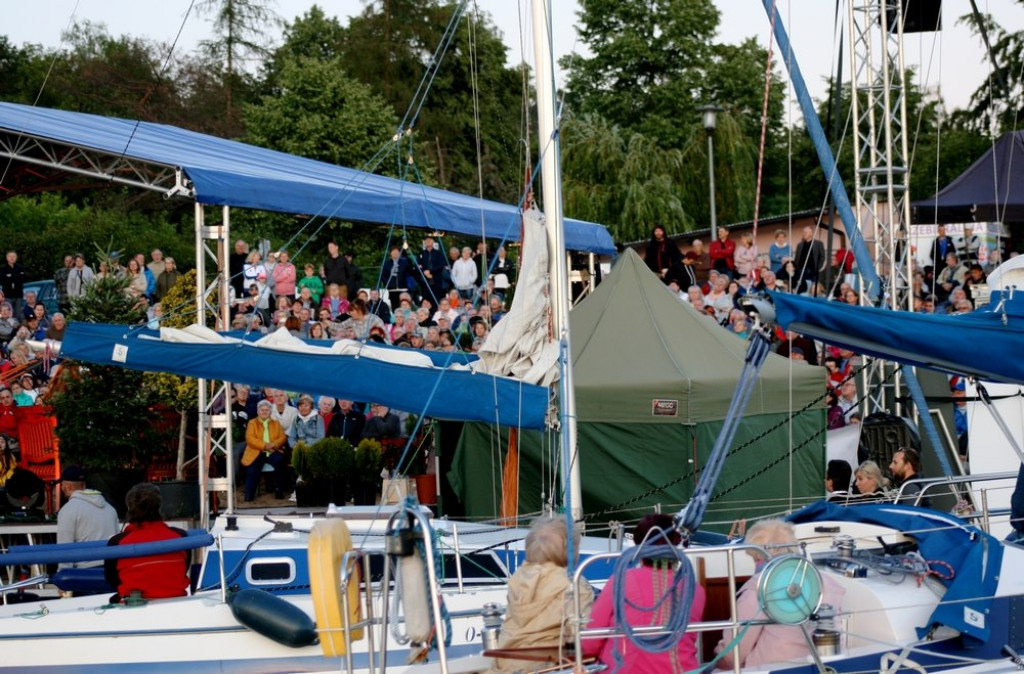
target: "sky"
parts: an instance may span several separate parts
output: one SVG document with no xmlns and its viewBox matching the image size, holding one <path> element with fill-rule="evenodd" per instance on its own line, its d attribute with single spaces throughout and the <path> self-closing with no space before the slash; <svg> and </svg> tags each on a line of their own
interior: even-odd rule
<svg viewBox="0 0 1024 674">
<path fill-rule="evenodd" d="M 105 24 L 112 35 L 128 34 L 168 43 L 173 42 L 192 0 L 38 0 L 34 2 L 3 0 L 4 20 L 0 31 L 18 45 L 31 43 L 54 47 L 73 18 Z M 981 41 L 955 20 L 971 10 L 968 0 L 945 0 L 942 32 L 906 36 L 904 51 L 907 64 L 918 69 L 918 80 L 931 90 L 940 91 L 950 108 L 965 107 L 971 93 L 981 84 L 988 70 Z M 797 60 L 815 100 L 825 96 L 824 79 L 835 70 L 833 30 L 835 3 L 828 0 L 778 0 L 779 13 L 789 32 Z M 721 13 L 720 40 L 733 44 L 751 36 L 767 47 L 771 28 L 761 0 L 714 0 Z M 478 0 L 479 10 L 489 12 L 510 48 L 510 62 L 519 63 L 520 44 L 526 44 L 527 61 L 533 63 L 532 44 L 529 38 L 529 0 Z M 576 0 L 552 0 L 556 56 L 584 49 L 577 41 L 574 25 L 578 8 Z M 1024 30 L 1024 5 L 1018 0 L 978 0 L 980 11 L 991 13 L 1000 24 L 1012 31 Z M 209 18 L 196 16 L 193 10 L 181 31 L 178 48 L 190 51 L 201 40 L 211 36 Z M 320 0 L 319 6 L 342 21 L 361 12 L 364 5 L 361 0 Z M 287 21 L 303 14 L 314 4 L 311 0 L 276 0 L 274 10 Z M 793 120 L 799 117 L 795 103 L 792 107 Z"/>
</svg>

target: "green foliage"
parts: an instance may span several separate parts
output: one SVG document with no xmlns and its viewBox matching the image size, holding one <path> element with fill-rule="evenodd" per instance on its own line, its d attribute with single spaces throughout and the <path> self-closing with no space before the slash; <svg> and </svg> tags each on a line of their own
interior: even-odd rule
<svg viewBox="0 0 1024 674">
<path fill-rule="evenodd" d="M 1019 129 L 1020 121 L 1024 115 L 1024 31 L 1009 32 L 990 15 L 984 14 L 982 19 L 991 44 L 994 67 L 985 67 L 986 78 L 972 95 L 969 108 L 954 115 L 954 123 L 959 127 L 983 134 L 990 134 L 994 128 L 997 134 Z M 964 15 L 957 22 L 969 25 L 973 33 L 980 38 L 979 25 L 974 15 Z"/>
<path fill-rule="evenodd" d="M 344 64 L 339 60 L 321 61 L 300 57 L 283 61 L 278 78 L 280 93 L 275 96 L 264 96 L 258 103 L 245 107 L 247 140 L 255 144 L 344 166 L 362 167 L 372 160 L 380 148 L 388 144 L 397 126 L 397 120 L 385 101 L 369 87 L 351 79 L 344 74 Z"/>
<path fill-rule="evenodd" d="M 160 248 L 166 254 L 186 262 L 194 258 L 194 237 L 184 236 L 169 221 L 166 213 L 150 215 L 133 211 L 126 202 L 121 209 L 95 207 L 87 201 L 79 205 L 72 204 L 66 196 L 48 193 L 30 196 L 19 196 L 0 201 L 0 225 L 4 233 L 4 246 L 16 250 L 31 279 L 49 278 L 62 263 L 64 255 L 79 251 L 85 253 L 87 263 L 96 268 L 95 243 L 113 241 L 114 248 L 123 249 L 130 243 L 128 254 Z"/>
<path fill-rule="evenodd" d="M 346 71 L 384 96 L 401 119 L 415 111 L 415 119 L 408 117 L 407 125 L 414 122 L 417 168 L 429 183 L 432 177 L 440 187 L 468 194 L 479 194 L 478 178 L 483 180 L 483 197 L 508 202 L 517 202 L 523 178 L 522 147 L 519 142 L 524 134 L 523 76 L 519 70 L 506 67 L 507 51 L 498 31 L 485 14 L 466 13 L 432 81 L 429 94 L 416 110 L 415 92 L 425 76 L 428 55 L 434 53 L 458 4 L 433 0 L 376 0 L 349 23 L 341 53 Z M 474 118 L 474 109 L 479 114 L 479 126 Z M 479 163 L 477 151 L 477 129 L 479 133 Z M 326 33 L 332 40 L 337 33 Z"/>
<path fill-rule="evenodd" d="M 347 477 L 351 473 L 356 461 L 356 453 L 351 444 L 344 438 L 328 437 L 317 441 L 310 446 L 305 443 L 299 443 L 294 449 L 292 455 L 292 464 L 297 474 L 305 478 L 331 479 Z"/>
<path fill-rule="evenodd" d="M 714 43 L 720 15 L 712 0 L 582 0 L 580 16 L 580 39 L 592 56 L 569 55 L 562 63 L 569 70 L 567 99 L 584 124 L 597 123 L 601 129 L 583 134 L 603 141 L 599 153 L 585 147 L 587 140 L 571 138 L 572 130 L 565 130 L 567 214 L 608 224 L 619 241 L 645 239 L 654 223 L 676 232 L 707 225 L 710 211 L 707 172 L 707 138 L 698 108 L 714 101 L 727 107 L 719 116 L 715 140 L 716 205 L 720 223 L 738 221 L 752 217 L 764 91 L 764 69 L 768 54 L 752 38 L 734 46 Z M 783 89 L 780 76 L 773 71 L 768 109 L 767 164 L 780 163 Z M 599 165 L 611 154 L 611 166 Z"/>
<path fill-rule="evenodd" d="M 380 479 L 380 474 L 383 467 L 383 449 L 380 443 L 370 438 L 363 438 L 354 450 L 353 479 L 356 483 L 376 485 Z"/>
<path fill-rule="evenodd" d="M 182 275 L 171 289 L 166 293 L 161 302 L 164 314 L 160 324 L 165 327 L 184 328 L 197 323 L 196 318 L 195 300 L 196 296 L 196 271 L 192 269 Z M 218 299 L 217 292 L 215 289 L 208 298 L 204 326 L 216 329 L 217 323 L 217 315 L 208 307 L 217 306 Z"/>
<path fill-rule="evenodd" d="M 246 61 L 266 57 L 269 53 L 269 39 L 265 29 L 277 21 L 269 0 L 201 0 L 197 8 L 200 14 L 212 15 L 216 39 L 202 41 L 200 47 L 209 61 L 220 65 L 220 90 L 223 96 L 224 119 L 228 128 L 240 130 L 237 126 L 240 103 L 238 93 L 252 89 L 250 78 L 243 67 Z"/>
<path fill-rule="evenodd" d="M 108 470 L 144 467 L 153 453 L 161 448 L 161 444 L 146 438 L 151 434 L 153 394 L 144 384 L 142 372 L 114 366 L 86 365 L 71 361 L 62 371 L 62 381 L 53 387 L 51 402 L 57 421 L 56 431 L 61 443 L 61 460 L 67 465 L 80 465 L 88 469 Z M 74 321 L 135 324 L 145 319 L 145 311 L 126 292 L 128 279 L 112 276 L 99 277 L 87 287 L 86 294 L 73 303 L 69 318 Z"/>
<path fill-rule="evenodd" d="M 925 95 L 912 73 L 907 71 L 905 96 L 908 128 L 913 129 L 914 139 L 910 147 L 910 199 L 925 198 L 940 190 L 974 162 L 987 146 L 985 137 L 960 127 L 939 124 L 943 111 L 940 102 Z M 813 145 L 805 129 L 800 127 L 793 133 L 792 174 L 793 210 L 816 209 L 824 204 L 827 184 Z M 855 190 L 853 142 L 848 131 L 842 142 L 834 137 L 833 119 L 837 112 L 840 120 L 850 120 L 852 103 L 850 85 L 844 86 L 837 103 L 834 94 L 834 86 L 830 85 L 830 95 L 818 107 L 818 114 L 837 160 L 838 171 L 852 199 Z M 862 109 L 868 105 L 866 94 L 861 93 L 858 101 Z M 865 136 L 870 135 L 866 123 L 860 131 Z"/>
<path fill-rule="evenodd" d="M 711 0 L 584 0 L 580 2 L 579 38 L 593 56 L 587 58 L 573 53 L 562 65 L 569 68 L 568 99 L 574 110 L 599 114 L 630 130 L 655 137 L 669 147 L 681 147 L 689 129 L 700 123 L 697 108 L 702 102 L 707 65 L 712 61 L 711 42 L 719 21 L 719 14 Z"/>
</svg>

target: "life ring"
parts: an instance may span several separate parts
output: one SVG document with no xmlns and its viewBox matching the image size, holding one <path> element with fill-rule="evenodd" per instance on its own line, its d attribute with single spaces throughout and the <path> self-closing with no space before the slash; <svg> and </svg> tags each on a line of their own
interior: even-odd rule
<svg viewBox="0 0 1024 674">
<path fill-rule="evenodd" d="M 343 556 L 353 548 L 350 534 L 346 523 L 340 518 L 316 522 L 309 535 L 308 557 L 311 592 L 322 651 L 326 657 L 338 657 L 346 654 L 345 635 L 345 624 L 340 583 Z M 349 606 L 348 624 L 354 624 L 362 620 L 359 590 L 360 573 L 357 567 L 351 578 L 347 589 Z M 363 629 L 350 630 L 352 642 L 363 638 Z"/>
</svg>

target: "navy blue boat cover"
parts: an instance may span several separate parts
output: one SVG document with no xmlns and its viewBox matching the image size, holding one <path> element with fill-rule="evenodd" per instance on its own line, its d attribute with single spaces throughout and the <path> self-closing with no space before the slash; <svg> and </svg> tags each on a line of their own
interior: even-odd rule
<svg viewBox="0 0 1024 674">
<path fill-rule="evenodd" d="M 92 363 L 233 382 L 256 383 L 276 388 L 367 402 L 381 402 L 395 409 L 441 419 L 473 421 L 532 429 L 544 429 L 548 398 L 548 389 L 513 379 L 459 369 L 421 368 L 366 357 L 317 353 L 302 353 L 256 346 L 251 343 L 203 344 L 164 342 L 156 331 L 130 326 L 69 322 L 61 348 L 61 356 Z"/>
<path fill-rule="evenodd" d="M 965 608 L 973 609 L 979 615 L 988 615 L 1002 569 L 1003 548 L 1000 542 L 992 536 L 952 515 L 919 507 L 890 504 L 868 504 L 845 507 L 822 501 L 810 505 L 790 515 L 788 519 L 795 523 L 807 522 L 844 521 L 878 524 L 911 533 L 924 560 L 941 560 L 953 566 L 954 574 L 952 580 L 940 579 L 947 589 L 943 599 L 930 617 L 930 625 L 916 626 L 922 636 L 934 622 L 949 626 L 984 642 L 990 637 L 987 621 L 979 625 L 965 619 Z"/>
<path fill-rule="evenodd" d="M 1019 347 L 1024 341 L 1024 293 L 1004 297 L 1002 291 L 993 291 L 990 304 L 980 310 L 958 315 L 925 314 L 861 306 L 782 293 L 772 293 L 778 323 L 786 329 L 867 355 L 962 375 L 975 375 L 982 379 L 1024 385 L 1024 361 Z"/>
<path fill-rule="evenodd" d="M 519 212 L 516 207 L 284 153 L 169 126 L 75 112 L 0 102 L 0 129 L 95 150 L 181 168 L 193 184 L 198 202 L 355 221 L 402 225 L 482 237 L 485 230 L 489 238 L 518 240 L 521 227 Z M 606 227 L 587 222 L 565 219 L 566 249 L 610 255 L 615 253 L 615 245 Z"/>
</svg>

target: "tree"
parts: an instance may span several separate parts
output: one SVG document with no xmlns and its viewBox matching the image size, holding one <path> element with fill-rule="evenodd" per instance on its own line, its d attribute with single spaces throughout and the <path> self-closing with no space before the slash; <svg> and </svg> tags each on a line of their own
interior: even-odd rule
<svg viewBox="0 0 1024 674">
<path fill-rule="evenodd" d="M 176 462 L 176 480 L 183 480 L 186 460 L 186 442 L 189 413 L 197 409 L 198 403 L 198 379 L 191 377 L 187 377 L 165 372 L 145 372 L 146 387 L 153 391 L 154 400 L 168 406 L 180 414 Z M 196 288 L 196 271 L 193 269 L 183 275 L 164 297 L 161 303 L 164 310 L 164 317 L 159 324 L 163 327 L 184 328 L 196 323 L 194 307 Z M 199 324 L 210 325 L 215 323 L 214 317 L 208 316 L 206 321 Z M 217 382 L 208 382 L 211 387 Z"/>
<path fill-rule="evenodd" d="M 562 127 L 563 185 L 566 213 L 570 216 L 606 224 L 617 241 L 633 241 L 647 238 L 654 224 L 662 225 L 670 233 L 684 232 L 694 228 L 709 208 L 708 200 L 706 138 L 702 129 L 682 149 L 666 148 L 643 134 L 628 132 L 593 114 L 580 118 L 568 117 Z M 740 154 L 747 145 L 734 142 L 740 126 L 729 115 L 721 115 L 715 145 L 722 139 L 725 153 L 716 155 L 716 202 L 724 222 L 742 212 L 752 210 L 753 173 L 736 174 L 753 164 L 753 156 Z"/>
<path fill-rule="evenodd" d="M 696 109 L 709 99 L 702 99 L 707 72 L 705 68 L 712 60 L 711 41 L 721 16 L 711 0 L 581 0 L 579 19 L 579 39 L 593 55 L 587 58 L 574 53 L 562 61 L 568 71 L 567 100 L 572 108 L 582 113 L 596 112 L 615 124 L 651 137 L 668 147 L 681 147 L 693 127 L 700 122 Z"/>
<path fill-rule="evenodd" d="M 11 43 L 7 36 L 0 35 L 0 99 L 13 102 L 31 104 L 35 102 L 41 91 L 46 69 L 40 57 L 41 48 L 29 46 L 19 48 Z"/>
<path fill-rule="evenodd" d="M 270 9 L 271 2 L 267 0 L 201 0 L 197 8 L 202 13 L 213 15 L 213 28 L 219 39 L 201 41 L 201 47 L 208 57 L 223 65 L 222 76 L 225 107 L 225 122 L 231 129 L 236 121 L 235 93 L 250 87 L 250 78 L 244 70 L 244 63 L 251 58 L 265 58 L 268 54 L 266 31 L 268 25 L 273 25 L 277 20 L 276 14 Z"/>
<path fill-rule="evenodd" d="M 319 61 L 304 56 L 283 61 L 278 79 L 279 94 L 275 96 L 263 96 L 258 102 L 246 106 L 244 112 L 248 142 L 286 152 L 343 166 L 362 167 L 372 160 L 381 148 L 390 143 L 398 122 L 388 104 L 369 87 L 345 75 L 341 60 Z"/>
<path fill-rule="evenodd" d="M 954 116 L 955 125 L 977 132 L 995 134 L 1016 130 L 1020 119 L 1024 118 L 1024 40 L 1024 31 L 1010 33 L 989 14 L 983 14 L 980 23 L 975 15 L 967 15 L 960 18 L 958 23 L 967 23 L 975 35 L 981 35 L 983 28 L 991 45 L 991 61 L 995 65 L 985 70 L 990 74 L 972 95 L 969 108 Z M 1024 5 L 1024 0 L 1018 0 L 1019 4 Z"/>
<path fill-rule="evenodd" d="M 433 0 L 378 0 L 369 4 L 360 16 L 353 18 L 346 32 L 342 55 L 345 67 L 355 78 L 381 91 L 396 112 L 415 132 L 415 150 L 421 165 L 432 167 L 437 186 L 468 194 L 479 194 L 478 180 L 482 178 L 483 197 L 508 202 L 518 200 L 523 174 L 520 139 L 524 137 L 521 73 L 505 66 L 508 51 L 486 13 L 463 17 L 446 50 L 435 59 L 435 52 L 458 4 Z M 415 96 L 432 63 L 439 66 L 421 103 Z M 477 132 L 480 137 L 478 154 Z"/>
<path fill-rule="evenodd" d="M 178 98 L 173 81 L 162 74 L 163 61 L 160 50 L 154 43 L 129 36 L 111 37 L 104 26 L 85 21 L 73 25 L 63 36 L 68 46 L 64 52 L 46 53 L 40 56 L 54 64 L 40 104 L 90 113 L 153 121 L 159 120 L 159 111 L 177 108 Z M 36 86 L 42 87 L 42 78 Z"/>
<path fill-rule="evenodd" d="M 141 468 L 146 465 L 156 444 L 145 437 L 152 434 L 151 392 L 143 385 L 143 373 L 122 367 L 90 364 L 86 367 L 69 360 L 61 370 L 60 378 L 53 385 L 50 403 L 57 420 L 56 432 L 61 442 L 61 460 L 67 464 L 104 471 Z M 136 325 L 145 320 L 146 311 L 126 290 L 129 279 L 108 274 L 96 279 L 89 285 L 84 295 L 73 300 L 69 316 L 71 321 Z"/>
<path fill-rule="evenodd" d="M 983 136 L 955 124 L 941 122 L 945 114 L 942 101 L 925 94 L 917 83 L 913 71 L 907 71 L 906 78 L 907 129 L 910 136 L 910 198 L 914 200 L 925 198 L 943 188 L 971 164 L 985 149 L 987 142 Z M 794 128 L 792 158 L 793 183 L 791 190 L 794 210 L 815 209 L 826 205 L 827 182 L 805 127 Z M 828 139 L 836 158 L 839 173 L 851 198 L 855 189 L 853 140 L 848 129 L 844 137 Z M 840 119 L 850 119 L 851 89 L 848 84 L 843 89 L 837 104 L 832 94 L 818 106 L 819 118 L 825 121 L 838 103 Z M 862 110 L 867 104 L 866 96 L 860 93 Z M 866 125 L 862 132 L 867 133 Z"/>
<path fill-rule="evenodd" d="M 582 0 L 580 16 L 580 38 L 593 56 L 570 55 L 562 63 L 568 69 L 567 100 L 571 109 L 584 116 L 597 113 L 620 130 L 624 139 L 639 134 L 645 141 L 630 146 L 679 151 L 686 160 L 686 175 L 660 184 L 665 190 L 645 188 L 646 195 L 637 193 L 636 204 L 647 204 L 646 210 L 622 210 L 620 228 L 638 231 L 649 230 L 652 215 L 675 213 L 677 200 L 687 217 L 676 224 L 687 227 L 705 223 L 709 213 L 706 144 L 699 108 L 708 103 L 726 104 L 715 137 L 716 202 L 722 223 L 749 218 L 753 213 L 767 54 L 752 38 L 737 45 L 715 44 L 714 37 L 721 16 L 711 0 Z M 767 134 L 765 148 L 767 168 L 782 164 L 782 85 L 773 67 L 770 76 Z M 634 191 L 646 182 L 635 183 L 637 174 L 619 185 L 631 184 Z M 639 217 L 647 222 L 626 223 L 625 219 Z M 655 207 L 654 200 L 669 200 Z M 674 223 L 660 222 L 672 229 Z"/>
</svg>

